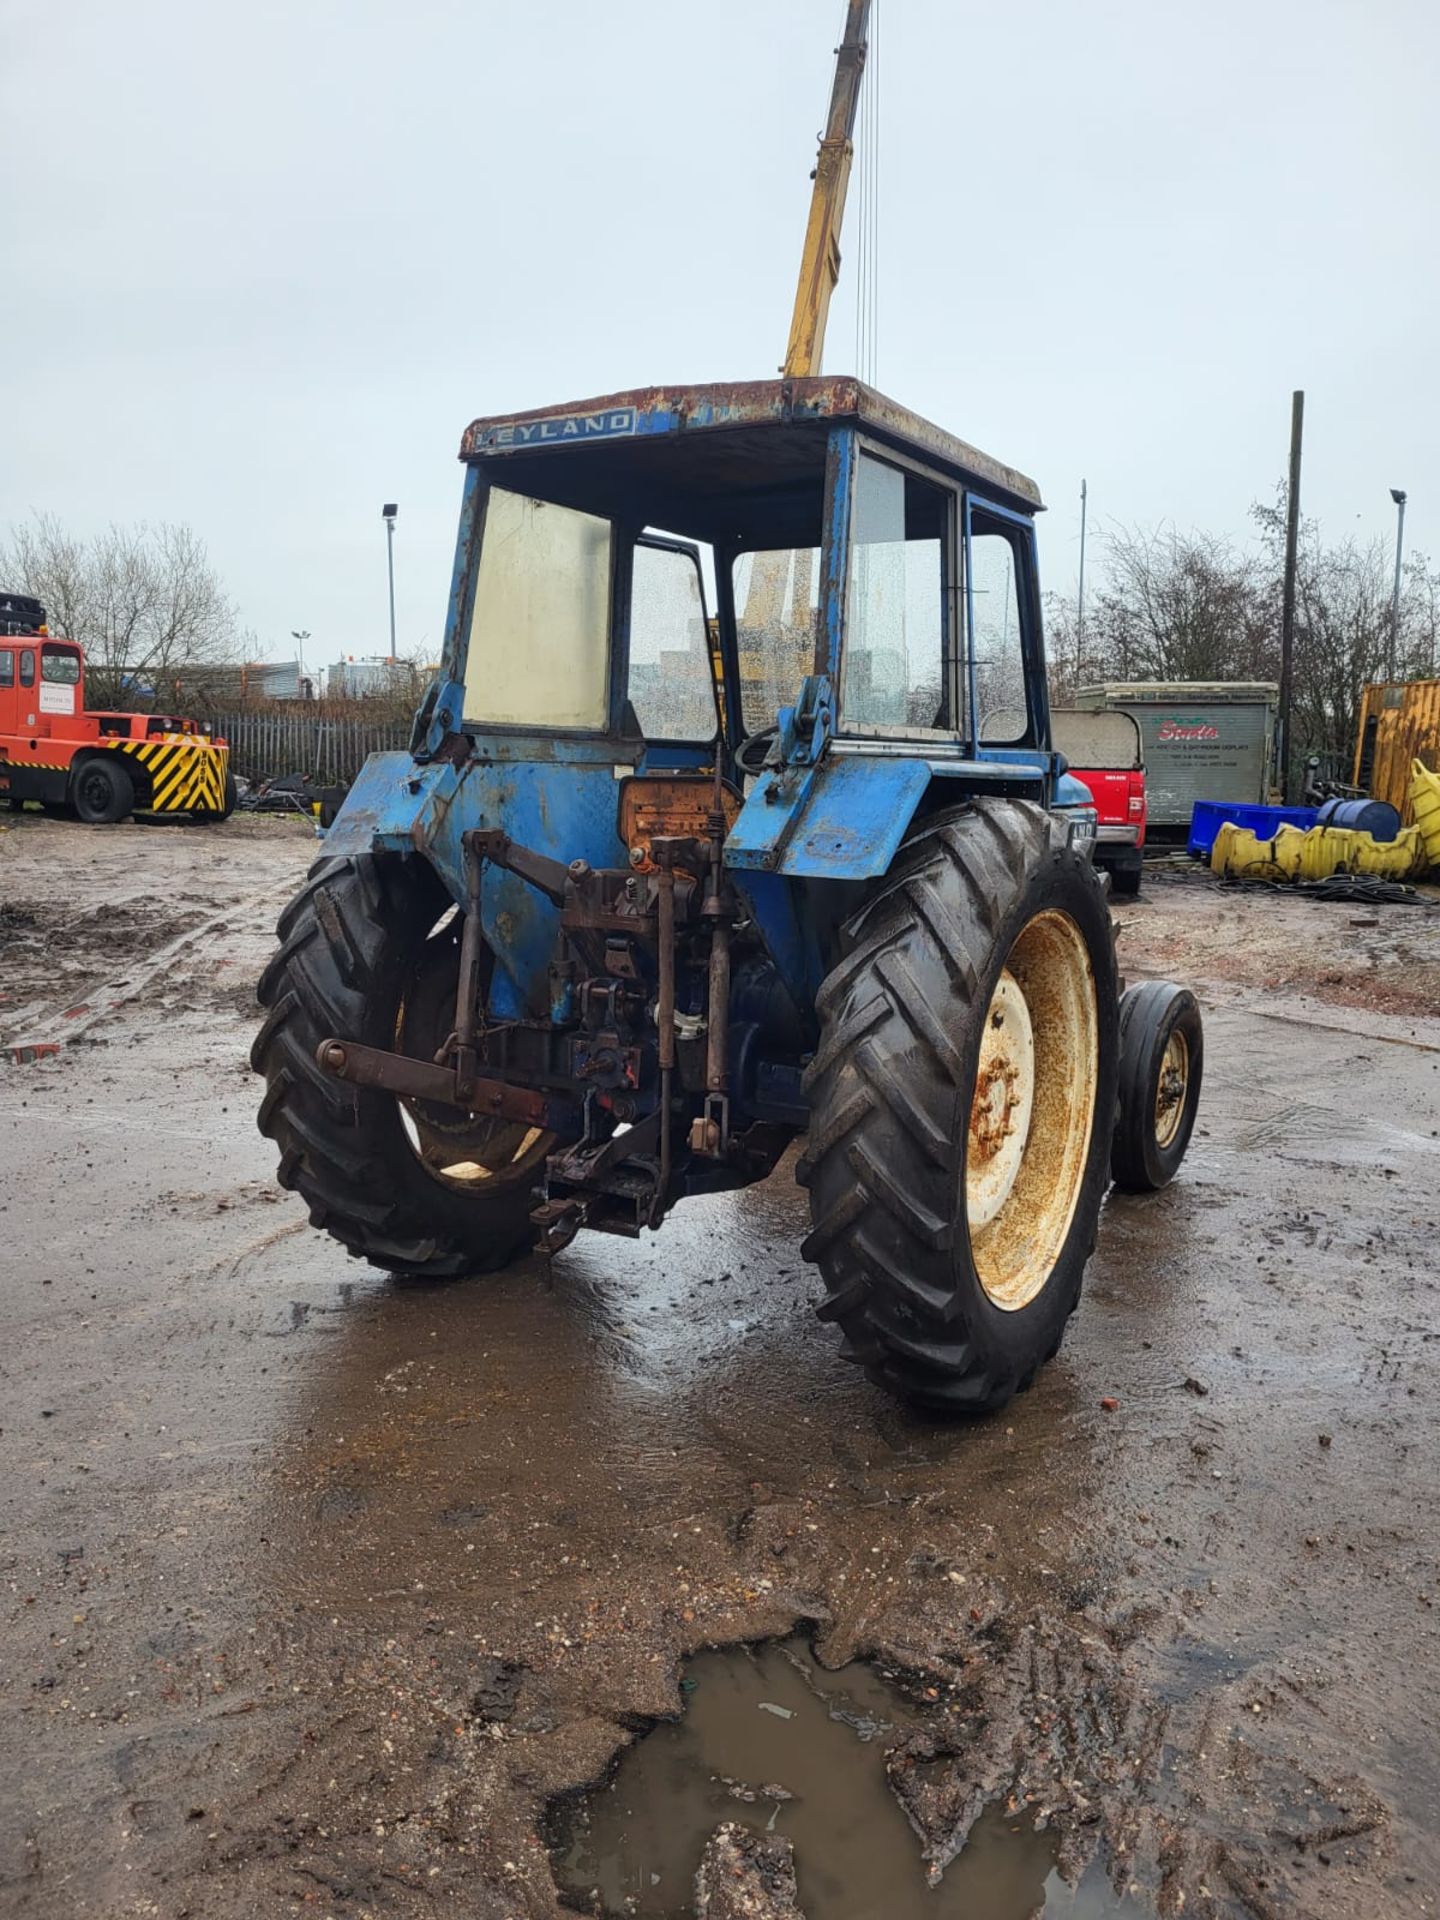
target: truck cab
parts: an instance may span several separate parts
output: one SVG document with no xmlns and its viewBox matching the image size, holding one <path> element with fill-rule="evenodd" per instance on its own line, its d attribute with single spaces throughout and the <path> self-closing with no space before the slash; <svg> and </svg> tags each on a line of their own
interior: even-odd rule
<svg viewBox="0 0 1440 1920">
<path fill-rule="evenodd" d="M 77 715 L 84 713 L 84 658 L 78 645 L 49 636 L 43 609 L 37 601 L 19 605 L 19 596 L 7 595 L 0 605 L 0 793 L 9 792 L 11 798 L 62 799 L 65 780 L 61 749 L 56 743 L 72 735 Z"/>
</svg>

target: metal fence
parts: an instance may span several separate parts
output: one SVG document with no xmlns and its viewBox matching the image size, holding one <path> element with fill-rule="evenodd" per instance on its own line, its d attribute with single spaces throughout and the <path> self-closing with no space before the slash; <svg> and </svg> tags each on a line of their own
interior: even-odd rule
<svg viewBox="0 0 1440 1920">
<path fill-rule="evenodd" d="M 318 719 L 302 713 L 263 712 L 222 714 L 206 718 L 206 726 L 229 741 L 234 771 L 249 780 L 263 780 L 296 773 L 308 774 L 326 785 L 353 781 L 370 753 L 407 747 L 410 735 L 410 722 Z"/>
</svg>

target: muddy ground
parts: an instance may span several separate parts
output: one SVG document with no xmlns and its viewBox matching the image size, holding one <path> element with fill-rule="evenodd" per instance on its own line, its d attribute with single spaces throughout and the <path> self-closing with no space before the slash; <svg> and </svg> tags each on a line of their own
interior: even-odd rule
<svg viewBox="0 0 1440 1920">
<path fill-rule="evenodd" d="M 1119 911 L 1125 965 L 1191 979 L 1208 1007 L 1202 1124 L 1180 1181 L 1159 1196 L 1110 1199 L 1081 1307 L 1059 1358 L 1000 1419 L 953 1429 L 908 1416 L 842 1364 L 797 1251 L 806 1211 L 786 1169 L 752 1194 L 693 1201 L 641 1244 L 593 1238 L 489 1280 L 424 1288 L 387 1283 L 309 1228 L 254 1127 L 251 993 L 278 909 L 317 849 L 301 822 L 97 829 L 0 815 L 0 1241 L 3 1693 L 0 1697 L 0 1912 L 30 1916 L 546 1916 L 558 1912 L 542 1825 L 551 1798 L 598 1779 L 655 1718 L 677 1713 L 687 1652 L 804 1629 L 827 1668 L 867 1654 L 901 1674 L 920 1718 L 887 1767 L 916 1829 L 914 1877 L 949 1860 L 983 1806 L 1046 1822 L 1062 1866 L 1164 1913 L 1373 1919 L 1434 1912 L 1440 1892 L 1439 1270 L 1434 1237 L 1440 1119 L 1440 909 L 1325 906 L 1162 877 Z"/>
</svg>

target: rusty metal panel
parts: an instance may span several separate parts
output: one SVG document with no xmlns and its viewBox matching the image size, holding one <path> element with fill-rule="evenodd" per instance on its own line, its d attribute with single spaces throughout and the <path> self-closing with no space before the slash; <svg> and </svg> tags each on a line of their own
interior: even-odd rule
<svg viewBox="0 0 1440 1920">
<path fill-rule="evenodd" d="M 640 874 L 658 871 L 651 854 L 651 843 L 655 838 L 691 839 L 699 852 L 708 842 L 708 829 L 713 790 L 713 777 L 705 772 L 631 777 L 620 783 L 618 836 L 628 850 L 630 866 Z M 727 830 L 734 825 L 741 807 L 740 797 L 727 787 L 723 790 L 722 799 Z M 692 854 L 689 866 L 682 858 L 678 870 L 700 877 L 693 869 L 698 863 Z"/>
<path fill-rule="evenodd" d="M 1440 678 L 1401 684 L 1372 684 L 1364 690 L 1358 727 L 1353 783 L 1367 790 L 1374 799 L 1386 801 L 1398 810 L 1405 825 L 1413 823 L 1410 789 L 1412 762 L 1418 759 L 1430 771 L 1440 771 Z"/>
<path fill-rule="evenodd" d="M 468 460 L 707 430 L 851 420 L 881 439 L 921 455 L 962 478 L 977 480 L 1034 511 L 1044 504 L 1034 481 L 853 378 L 825 375 L 806 378 L 631 389 L 562 406 L 474 420 L 462 437 L 460 458 Z"/>
</svg>

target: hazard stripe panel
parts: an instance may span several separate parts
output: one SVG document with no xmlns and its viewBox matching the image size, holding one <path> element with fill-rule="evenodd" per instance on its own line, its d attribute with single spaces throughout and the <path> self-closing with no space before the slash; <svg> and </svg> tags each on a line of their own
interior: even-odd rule
<svg viewBox="0 0 1440 1920">
<path fill-rule="evenodd" d="M 151 795 L 147 811 L 223 811 L 229 750 L 213 744 L 172 739 L 118 742 L 122 749 L 139 759 L 151 777 Z"/>
</svg>

